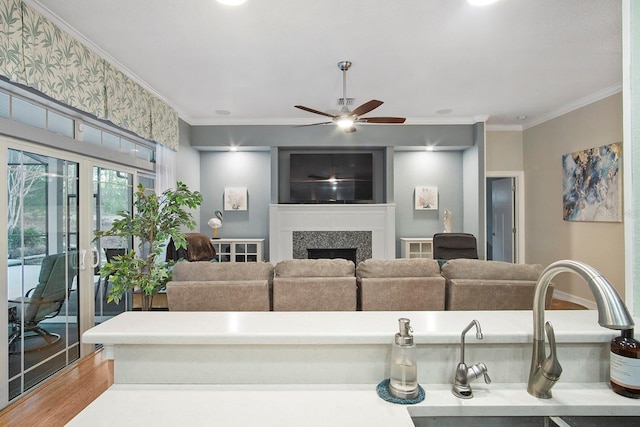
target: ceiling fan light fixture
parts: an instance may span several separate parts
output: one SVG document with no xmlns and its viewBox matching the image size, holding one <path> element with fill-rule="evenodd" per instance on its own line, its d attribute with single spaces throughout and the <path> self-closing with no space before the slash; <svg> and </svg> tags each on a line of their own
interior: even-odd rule
<svg viewBox="0 0 640 427">
<path fill-rule="evenodd" d="M 229 6 L 237 6 L 242 4 L 247 0 L 217 0 L 218 3 Z"/>
<path fill-rule="evenodd" d="M 496 2 L 499 0 L 467 0 L 467 1 L 470 5 L 477 6 L 483 6 L 491 4 Z"/>
<path fill-rule="evenodd" d="M 344 118 L 339 118 L 336 122 L 339 127 L 343 129 L 347 129 L 352 127 L 354 123 L 354 121 L 349 117 L 342 117 Z"/>
</svg>

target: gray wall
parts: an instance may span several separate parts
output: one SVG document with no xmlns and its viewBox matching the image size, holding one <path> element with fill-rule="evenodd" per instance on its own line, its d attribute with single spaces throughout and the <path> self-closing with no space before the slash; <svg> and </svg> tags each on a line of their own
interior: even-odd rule
<svg viewBox="0 0 640 427">
<path fill-rule="evenodd" d="M 193 191 L 200 191 L 200 153 L 191 146 L 190 137 L 190 127 L 185 121 L 179 120 L 179 132 L 180 147 L 176 157 L 176 180 L 184 183 Z M 197 224 L 194 230 L 199 230 L 202 223 L 200 217 L 200 208 L 197 208 L 192 215 Z M 206 226 L 206 222 L 203 224 Z"/>
<path fill-rule="evenodd" d="M 452 232 L 459 232 L 463 231 L 463 170 L 462 151 L 438 152 L 414 151 L 396 151 L 394 157 L 395 183 L 394 188 L 396 208 L 396 255 L 400 256 L 400 246 L 399 239 L 405 237 L 430 237 L 434 234 L 444 230 L 444 210 L 449 209 L 452 213 Z M 438 210 L 414 210 L 414 190 L 415 186 L 434 186 L 438 188 Z"/>
<path fill-rule="evenodd" d="M 207 225 L 208 218 L 212 218 L 216 209 L 223 211 L 223 225 L 218 232 L 218 237 L 227 238 L 268 238 L 268 206 L 270 202 L 271 182 L 271 154 L 267 151 L 256 151 L 252 152 L 200 152 L 201 183 L 200 184 L 203 201 L 200 214 L 201 232 L 211 235 L 213 230 Z M 225 187 L 246 187 L 248 196 L 247 211 L 224 211 L 224 191 Z M 265 258 L 268 259 L 268 241 L 265 239 Z"/>
<path fill-rule="evenodd" d="M 387 203 L 396 203 L 396 237 L 428 237 L 443 230 L 443 209 L 452 211 L 453 231 L 466 231 L 464 221 L 476 224 L 472 232 L 482 232 L 478 215 L 485 215 L 478 205 L 471 212 L 472 217 L 465 220 L 464 201 L 464 182 L 474 188 L 476 205 L 483 199 L 478 193 L 478 171 L 484 168 L 478 163 L 484 156 L 484 129 L 475 125 L 408 125 L 404 127 L 376 125 L 360 127 L 356 133 L 345 134 L 330 126 L 297 128 L 289 126 L 195 126 L 190 129 L 190 146 L 204 151 L 200 151 L 200 189 L 204 198 L 200 216 L 200 231 L 210 235 L 212 231 L 206 223 L 216 209 L 223 209 L 224 187 L 248 187 L 248 211 L 225 212 L 223 227 L 219 231 L 219 237 L 253 237 L 265 239 L 265 252 L 268 247 L 268 204 L 277 201 L 277 147 L 341 147 L 346 145 L 356 147 L 387 147 Z M 414 190 L 415 186 L 437 186 L 439 190 L 439 209 L 435 211 L 415 211 L 414 206 Z M 473 150 L 467 162 L 477 162 L 467 172 L 462 164 L 465 151 Z M 457 151 L 424 151 L 426 144 Z M 231 146 L 241 147 L 239 152 L 225 151 Z M 397 243 L 397 256 L 401 252 Z"/>
<path fill-rule="evenodd" d="M 208 220 L 216 209 L 223 210 L 224 214 L 223 226 L 219 231 L 218 237 L 250 237 L 265 238 L 265 251 L 268 251 L 268 205 L 271 201 L 272 153 L 265 151 L 254 152 L 200 152 L 201 183 L 200 188 L 204 199 L 200 214 L 201 232 L 211 234 L 212 230 L 206 225 Z M 396 206 L 396 237 L 428 237 L 443 230 L 443 214 L 445 208 L 453 212 L 453 231 L 462 231 L 463 223 L 463 155 L 461 151 L 438 152 L 414 151 L 397 151 L 393 154 L 394 186 L 393 190 Z M 415 211 L 414 206 L 414 190 L 415 186 L 437 186 L 439 193 L 439 209 L 435 211 Z M 248 187 L 248 211 L 224 211 L 223 206 L 224 187 Z M 396 250 L 399 257 L 399 242 Z"/>
</svg>

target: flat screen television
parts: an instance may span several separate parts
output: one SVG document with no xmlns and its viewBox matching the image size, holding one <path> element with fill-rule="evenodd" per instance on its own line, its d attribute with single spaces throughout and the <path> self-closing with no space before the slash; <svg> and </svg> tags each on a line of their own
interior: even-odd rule
<svg viewBox="0 0 640 427">
<path fill-rule="evenodd" d="M 289 153 L 288 196 L 285 201 L 289 203 L 374 203 L 374 155 L 370 152 L 336 152 L 332 153 Z"/>
</svg>

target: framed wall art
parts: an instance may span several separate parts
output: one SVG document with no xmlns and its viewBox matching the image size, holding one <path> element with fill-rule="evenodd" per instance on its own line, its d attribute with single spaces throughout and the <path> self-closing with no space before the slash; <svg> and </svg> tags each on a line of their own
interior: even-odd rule
<svg viewBox="0 0 640 427">
<path fill-rule="evenodd" d="M 415 206 L 415 210 L 438 210 L 438 188 L 431 186 L 420 186 L 415 188 L 414 192 Z"/>
<path fill-rule="evenodd" d="M 224 195 L 224 210 L 229 211 L 247 211 L 247 187 L 235 187 L 233 188 L 225 188 Z"/>
<path fill-rule="evenodd" d="M 622 222 L 622 143 L 618 142 L 611 144 L 563 155 L 563 219 L 567 221 Z"/>
</svg>

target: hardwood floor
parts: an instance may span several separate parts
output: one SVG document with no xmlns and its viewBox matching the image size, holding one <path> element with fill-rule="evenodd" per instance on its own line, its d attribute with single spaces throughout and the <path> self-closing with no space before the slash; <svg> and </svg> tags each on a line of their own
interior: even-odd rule
<svg viewBox="0 0 640 427">
<path fill-rule="evenodd" d="M 113 361 L 102 358 L 102 351 L 100 350 L 92 355 L 85 358 L 69 368 L 59 373 L 45 384 L 12 404 L 0 412 L 0 426 L 51 427 L 63 426 L 107 389 L 113 382 Z"/>
<path fill-rule="evenodd" d="M 100 350 L 68 369 L 58 374 L 46 384 L 33 392 L 25 396 L 0 412 L 0 426 L 50 427 L 63 426 L 108 388 L 113 382 L 113 361 L 102 358 L 102 351 Z M 578 310 L 587 308 L 574 303 L 553 298 L 550 309 L 555 310 Z"/>
<path fill-rule="evenodd" d="M 550 307 L 551 310 L 583 310 L 587 309 L 587 308 L 581 305 L 571 302 L 554 298 L 553 297 Z"/>
</svg>

